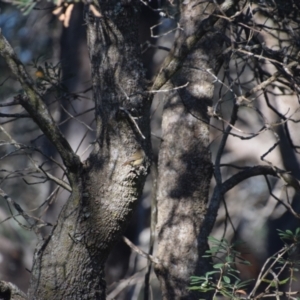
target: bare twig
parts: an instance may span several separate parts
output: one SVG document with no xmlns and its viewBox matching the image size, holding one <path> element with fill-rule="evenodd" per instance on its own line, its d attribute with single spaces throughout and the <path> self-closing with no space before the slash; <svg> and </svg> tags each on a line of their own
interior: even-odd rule
<svg viewBox="0 0 300 300">
<path fill-rule="evenodd" d="M 166 93 L 172 91 L 181 89 L 186 87 L 190 84 L 189 83 L 188 81 L 186 84 L 179 86 L 169 89 L 152 90 L 151 90 L 147 93 Z"/>
<path fill-rule="evenodd" d="M 58 184 L 58 185 L 71 192 L 72 190 L 69 184 L 62 180 L 45 171 L 39 166 L 36 163 L 27 153 L 28 160 L 29 159 L 38 172 L 41 172 L 46 175 L 46 177 Z M 0 126 L 0 130 L 7 136 L 11 143 L 13 145 L 17 148 L 20 149 L 21 147 L 2 126 Z"/>
<path fill-rule="evenodd" d="M 132 116 L 127 109 L 126 109 L 122 107 L 120 107 L 120 110 L 124 111 L 131 121 L 132 121 L 141 137 L 143 138 L 141 139 L 146 139 L 142 132 L 141 131 L 138 125 Z"/>
<path fill-rule="evenodd" d="M 136 252 L 140 255 L 151 261 L 152 263 L 156 264 L 160 264 L 160 263 L 157 258 L 156 258 L 151 255 L 150 255 L 142 250 L 132 243 L 129 239 L 124 236 L 123 235 L 123 240 L 132 250 Z"/>
<path fill-rule="evenodd" d="M 73 175 L 74 170 L 77 170 L 81 163 L 77 155 L 73 151 L 71 147 L 54 121 L 47 107 L 41 97 L 32 79 L 28 74 L 25 68 L 21 62 L 17 57 L 11 46 L 0 31 L 0 54 L 4 57 L 12 72 L 19 80 L 27 96 L 26 97 L 20 95 L 16 98 L 27 111 L 40 128 L 55 146 L 66 166 L 72 171 L 68 173 L 69 180 L 75 185 L 75 178 Z"/>
<path fill-rule="evenodd" d="M 36 227 L 36 228 L 40 228 L 43 226 L 47 226 L 52 225 L 50 223 L 46 223 L 40 219 L 32 216 L 29 216 L 22 208 L 19 204 L 14 201 L 1 189 L 0 190 L 0 196 L 2 196 L 7 202 L 11 215 L 12 218 L 17 222 L 19 226 L 25 229 L 30 231 Z M 29 227 L 19 222 L 19 221 L 13 213 L 10 206 L 11 205 L 18 211 L 19 215 L 23 217 L 27 222 L 30 226 Z M 39 225 L 37 224 L 40 223 Z"/>
</svg>

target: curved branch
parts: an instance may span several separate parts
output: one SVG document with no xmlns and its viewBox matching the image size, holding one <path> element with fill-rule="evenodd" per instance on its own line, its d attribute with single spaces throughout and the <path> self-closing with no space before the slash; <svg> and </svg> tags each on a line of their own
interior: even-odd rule
<svg viewBox="0 0 300 300">
<path fill-rule="evenodd" d="M 268 166 L 256 166 L 248 168 L 234 175 L 224 182 L 223 183 L 221 187 L 221 191 L 222 195 L 223 195 L 235 186 L 241 182 L 247 179 L 255 176 L 268 175 L 278 177 L 278 175 L 276 171 L 272 167 Z"/>
<path fill-rule="evenodd" d="M 246 169 L 234 175 L 221 184 L 216 186 L 214 190 L 210 204 L 207 210 L 207 213 L 202 225 L 202 229 L 200 239 L 207 240 L 207 238 L 211 232 L 215 222 L 219 208 L 220 202 L 225 193 L 244 180 L 255 176 L 268 175 L 274 176 L 278 177 L 278 174 L 274 168 L 270 166 L 255 166 Z"/>
</svg>

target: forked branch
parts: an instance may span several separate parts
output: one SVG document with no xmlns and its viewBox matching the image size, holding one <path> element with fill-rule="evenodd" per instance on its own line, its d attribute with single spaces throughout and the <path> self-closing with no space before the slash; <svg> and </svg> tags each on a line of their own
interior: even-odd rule
<svg viewBox="0 0 300 300">
<path fill-rule="evenodd" d="M 53 119 L 49 111 L 37 89 L 32 79 L 21 62 L 17 57 L 11 46 L 0 31 L 0 53 L 6 61 L 9 67 L 12 72 L 20 82 L 25 93 L 25 95 L 20 95 L 16 97 L 19 102 L 25 109 L 43 132 L 54 145 L 61 156 L 64 163 L 69 170 L 68 176 L 72 186 L 71 174 L 74 174 L 80 165 L 79 157 L 75 154 L 70 145 L 63 135 L 59 128 Z"/>
</svg>

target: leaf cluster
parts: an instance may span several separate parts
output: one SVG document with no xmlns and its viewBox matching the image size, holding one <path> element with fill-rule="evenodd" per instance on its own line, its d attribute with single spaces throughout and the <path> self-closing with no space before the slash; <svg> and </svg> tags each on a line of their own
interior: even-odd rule
<svg viewBox="0 0 300 300">
<path fill-rule="evenodd" d="M 294 273 L 299 271 L 300 259 L 299 255 L 300 235 L 300 227 L 293 232 L 287 229 L 286 231 L 278 230 L 279 236 L 284 243 L 284 245 L 282 249 L 266 260 L 257 279 L 256 278 L 254 286 L 249 293 L 250 284 L 254 282 L 254 279 L 246 280 L 241 280 L 237 266 L 238 264 L 249 265 L 251 264 L 243 258 L 237 247 L 241 245 L 239 241 L 231 243 L 224 239 L 219 240 L 213 237 L 209 237 L 211 247 L 203 257 L 210 258 L 214 260 L 211 271 L 207 272 L 204 276 L 192 276 L 189 290 L 194 291 L 198 291 L 204 293 L 211 292 L 215 293 L 213 299 L 218 296 L 222 296 L 226 299 L 260 299 L 272 296 L 288 295 L 290 299 L 300 299 L 295 296 L 300 292 L 291 290 L 291 284 L 295 279 Z M 263 292 L 257 293 L 258 288 L 263 284 L 267 285 Z M 283 270 L 289 270 L 289 275 L 282 278 Z M 287 287 L 288 292 L 281 292 L 280 289 L 283 286 Z"/>
</svg>

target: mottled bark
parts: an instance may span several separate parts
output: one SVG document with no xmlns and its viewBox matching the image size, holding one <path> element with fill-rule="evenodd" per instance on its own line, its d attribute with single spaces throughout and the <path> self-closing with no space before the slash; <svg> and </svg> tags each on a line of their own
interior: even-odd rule
<svg viewBox="0 0 300 300">
<path fill-rule="evenodd" d="M 27 95 L 19 99 L 24 107 L 56 147 L 62 158 L 72 190 L 71 195 L 49 237 L 39 243 L 35 254 L 28 299 L 105 299 L 104 265 L 110 251 L 125 229 L 137 200 L 141 194 L 149 165 L 150 140 L 149 115 L 151 96 L 145 96 L 144 71 L 142 67 L 138 33 L 139 0 L 126 1 L 108 0 L 99 2 L 99 18 L 90 13 L 86 18 L 91 65 L 97 136 L 94 149 L 87 161 L 82 164 L 52 119 L 32 82 L 27 82 L 27 78 L 20 80 Z M 209 264 L 200 257 L 208 247 L 206 241 L 199 242 L 201 224 L 205 216 L 209 185 L 212 174 L 212 165 L 208 148 L 209 133 L 207 109 L 213 97 L 213 75 L 219 67 L 218 56 L 222 48 L 221 27 L 212 28 L 219 18 L 213 12 L 215 5 L 200 4 L 195 1 L 180 1 L 181 18 L 175 44 L 153 86 L 155 90 L 162 87 L 172 89 L 166 96 L 162 124 L 163 140 L 159 157 L 158 200 L 158 249 L 155 270 L 161 284 L 164 299 L 198 299 L 198 295 L 189 293 L 187 289 L 191 275 L 204 274 Z M 145 153 L 143 164 L 125 163 L 141 147 Z M 17 61 L 16 74 L 24 72 Z"/>
<path fill-rule="evenodd" d="M 21 291 L 13 284 L 9 282 L 0 281 L 0 299 L 3 300 L 26 300 L 28 299 L 26 295 Z"/>
<path fill-rule="evenodd" d="M 201 225 L 205 216 L 210 182 L 213 170 L 209 147 L 209 117 L 207 113 L 208 106 L 211 106 L 214 88 L 213 77 L 220 65 L 217 59 L 222 47 L 222 39 L 220 33 L 214 33 L 213 28 L 201 39 L 195 42 L 189 54 L 184 57 L 180 56 L 190 44 L 197 30 L 206 19 L 215 7 L 197 4 L 193 1 L 185 1 L 186 4 L 181 4 L 181 10 L 180 29 L 172 52 L 173 60 L 182 59 L 181 66 L 173 78 L 162 89 L 177 89 L 169 92 L 165 99 L 162 123 L 162 142 L 159 157 L 159 169 L 157 202 L 158 214 L 158 221 L 157 225 L 158 239 L 157 258 L 163 263 L 156 265 L 155 270 L 161 284 L 163 299 L 199 299 L 199 295 L 188 291 L 191 275 L 202 275 L 209 269 L 209 262 L 203 259 L 202 256 L 207 248 L 207 242 L 199 241 Z"/>
<path fill-rule="evenodd" d="M 104 265 L 108 255 L 113 246 L 125 229 L 137 200 L 141 194 L 149 165 L 147 157 L 150 147 L 149 117 L 150 101 L 144 101 L 144 72 L 140 59 L 140 49 L 138 37 L 138 26 L 139 8 L 138 1 L 128 1 L 124 4 L 120 1 L 100 1 L 99 11 L 102 17 L 96 18 L 92 13 L 87 16 L 88 42 L 89 50 L 92 67 L 92 75 L 94 98 L 96 109 L 97 138 L 94 149 L 88 160 L 78 169 L 76 178 L 72 184 L 72 193 L 61 213 L 57 224 L 49 238 L 42 242 L 36 251 L 29 294 L 30 299 L 105 299 Z M 143 164 L 137 166 L 130 164 L 123 166 L 124 162 L 135 152 L 138 147 L 142 147 L 147 153 Z"/>
</svg>

